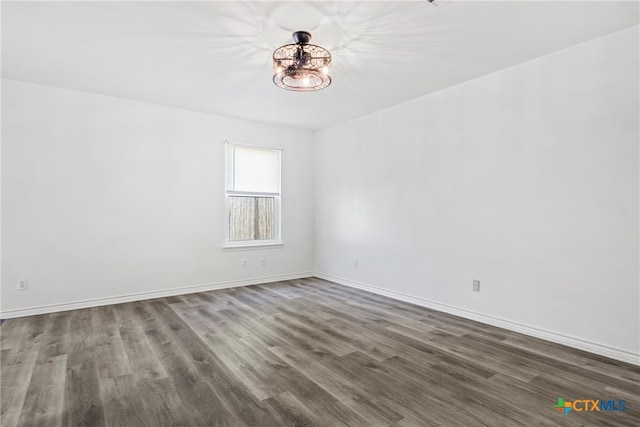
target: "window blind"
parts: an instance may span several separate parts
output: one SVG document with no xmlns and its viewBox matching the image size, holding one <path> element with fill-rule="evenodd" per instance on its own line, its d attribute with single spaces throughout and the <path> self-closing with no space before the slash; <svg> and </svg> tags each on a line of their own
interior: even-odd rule
<svg viewBox="0 0 640 427">
<path fill-rule="evenodd" d="M 226 190 L 233 192 L 263 193 L 280 194 L 280 150 L 253 147 L 231 144 L 227 144 L 227 163 Z"/>
</svg>

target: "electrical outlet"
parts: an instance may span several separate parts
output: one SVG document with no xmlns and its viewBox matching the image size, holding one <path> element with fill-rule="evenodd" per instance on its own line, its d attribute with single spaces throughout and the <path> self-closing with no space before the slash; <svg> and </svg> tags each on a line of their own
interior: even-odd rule
<svg viewBox="0 0 640 427">
<path fill-rule="evenodd" d="M 261 266 L 263 267 L 267 266 L 267 260 L 265 259 L 264 258 L 261 262 Z"/>
<path fill-rule="evenodd" d="M 353 262 L 353 268 L 356 269 L 359 267 L 359 263 L 358 259 L 354 259 Z"/>
<path fill-rule="evenodd" d="M 247 267 L 247 259 L 242 259 L 241 261 L 241 265 L 243 268 Z"/>
<path fill-rule="evenodd" d="M 27 290 L 28 288 L 28 281 L 25 277 L 24 279 L 19 279 L 17 287 L 18 290 Z"/>
<path fill-rule="evenodd" d="M 476 292 L 480 292 L 480 281 L 478 280 L 473 280 L 473 291 Z"/>
</svg>

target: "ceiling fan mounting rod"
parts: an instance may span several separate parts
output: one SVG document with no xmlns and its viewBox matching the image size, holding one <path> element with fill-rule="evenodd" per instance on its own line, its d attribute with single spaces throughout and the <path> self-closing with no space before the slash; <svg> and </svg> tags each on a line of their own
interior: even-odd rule
<svg viewBox="0 0 640 427">
<path fill-rule="evenodd" d="M 306 31 L 295 31 L 292 36 L 295 43 L 300 45 L 304 45 L 309 43 L 312 37 L 310 33 Z"/>
</svg>

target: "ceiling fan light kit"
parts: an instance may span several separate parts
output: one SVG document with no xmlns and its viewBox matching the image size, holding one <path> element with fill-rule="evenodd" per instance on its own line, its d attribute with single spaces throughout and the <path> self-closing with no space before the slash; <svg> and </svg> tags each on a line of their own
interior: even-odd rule
<svg viewBox="0 0 640 427">
<path fill-rule="evenodd" d="M 331 84 L 331 55 L 329 51 L 322 47 L 310 44 L 311 34 L 305 31 L 295 31 L 293 35 L 294 44 L 287 44 L 276 49 L 273 54 L 273 81 L 277 86 L 288 90 L 302 92 L 322 90 Z"/>
</svg>

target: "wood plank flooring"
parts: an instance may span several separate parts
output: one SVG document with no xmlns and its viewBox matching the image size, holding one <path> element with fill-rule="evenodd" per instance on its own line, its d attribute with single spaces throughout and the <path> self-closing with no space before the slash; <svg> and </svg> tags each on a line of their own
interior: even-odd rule
<svg viewBox="0 0 640 427">
<path fill-rule="evenodd" d="M 1 427 L 26 426 L 251 426 L 578 426 L 639 426 L 640 414 L 640 368 L 627 364 L 318 279 L 312 278 L 7 320 L 1 326 Z M 625 400 L 626 411 L 570 411 L 566 416 L 553 408 L 560 396 L 567 400 Z"/>
</svg>

